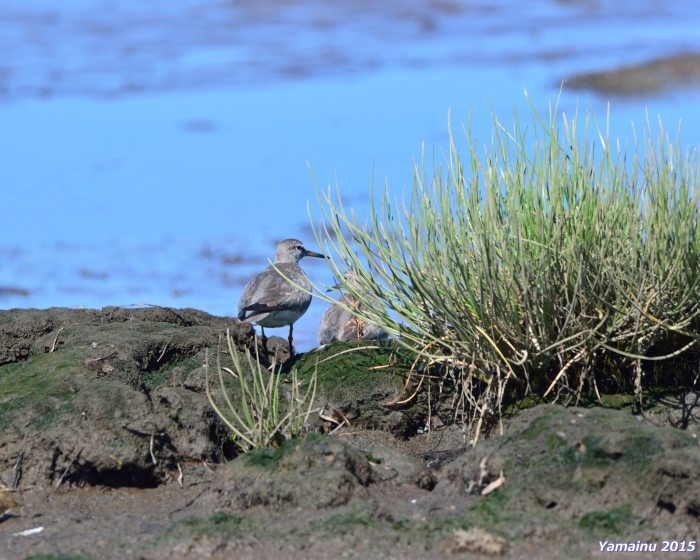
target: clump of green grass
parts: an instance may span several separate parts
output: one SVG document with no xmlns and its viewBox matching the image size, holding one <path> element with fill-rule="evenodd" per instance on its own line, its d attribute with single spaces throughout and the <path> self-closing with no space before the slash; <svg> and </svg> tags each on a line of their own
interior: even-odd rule
<svg viewBox="0 0 700 560">
<path fill-rule="evenodd" d="M 278 447 L 285 439 L 302 435 L 308 426 L 314 403 L 317 384 L 316 370 L 308 380 L 306 391 L 302 394 L 301 387 L 304 381 L 299 380 L 295 367 L 290 373 L 291 383 L 290 396 L 285 402 L 280 391 L 281 371 L 275 372 L 276 366 L 274 360 L 269 372 L 261 365 L 258 355 L 254 361 L 246 348 L 247 369 L 242 367 L 228 329 L 225 338 L 235 371 L 220 365 L 220 347 L 217 353 L 217 370 L 225 406 L 219 407 L 211 394 L 209 381 L 208 352 L 205 367 L 206 392 L 210 403 L 219 417 L 230 430 L 234 442 L 244 451 L 261 447 Z M 224 373 L 238 380 L 240 392 L 240 401 L 238 407 L 232 402 L 230 392 L 224 380 Z"/>
<path fill-rule="evenodd" d="M 362 319 L 379 325 L 460 389 L 456 408 L 477 440 L 484 420 L 499 414 L 507 389 L 511 395 L 551 396 L 577 402 L 584 393 L 631 391 L 641 400 L 644 364 L 697 355 L 700 264 L 698 158 L 695 152 L 683 152 L 678 141 L 672 143 L 661 128 L 655 137 L 649 124 L 644 137 L 623 148 L 598 126 L 592 114 L 559 119 L 556 106 L 545 121 L 533 110 L 532 121 L 523 126 L 517 112 L 510 130 L 494 117 L 494 134 L 483 152 L 466 129 L 467 150 L 459 150 L 450 129 L 450 147 L 445 168 L 437 164 L 430 175 L 416 164 L 412 191 L 402 200 L 392 200 L 387 187 L 376 200 L 373 193 L 368 219 L 364 221 L 343 205 L 340 194 L 318 193 L 325 224 L 316 238 L 345 290 L 363 305 L 353 311 Z M 354 282 L 345 281 L 345 270 L 353 270 Z"/>
</svg>

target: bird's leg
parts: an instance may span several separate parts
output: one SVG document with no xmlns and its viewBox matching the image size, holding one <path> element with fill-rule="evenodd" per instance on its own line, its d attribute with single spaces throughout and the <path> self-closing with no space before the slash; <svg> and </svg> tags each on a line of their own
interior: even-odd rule
<svg viewBox="0 0 700 560">
<path fill-rule="evenodd" d="M 364 328 L 365 322 L 357 316 L 353 314 L 351 319 L 346 323 L 345 327 L 352 325 L 353 329 L 353 338 L 356 340 L 362 340 L 364 335 Z M 352 307 L 357 311 L 360 311 L 361 306 L 361 302 L 353 297 Z"/>
<path fill-rule="evenodd" d="M 292 342 L 292 338 L 293 324 L 290 324 L 289 330 L 289 334 L 288 338 L 290 357 L 294 356 L 293 355 Z"/>
<path fill-rule="evenodd" d="M 354 323 L 356 328 L 354 332 L 356 340 L 361 340 L 363 336 L 363 329 L 364 323 L 357 315 L 353 315 Z M 361 305 L 360 301 L 353 297 L 353 303 L 352 307 L 354 308 L 356 312 L 360 310 Z"/>
<path fill-rule="evenodd" d="M 261 339 L 263 347 L 263 351 L 266 358 L 267 358 L 268 353 L 267 342 L 267 338 L 265 335 L 264 331 L 264 327 L 261 326 L 261 330 L 262 334 Z"/>
</svg>

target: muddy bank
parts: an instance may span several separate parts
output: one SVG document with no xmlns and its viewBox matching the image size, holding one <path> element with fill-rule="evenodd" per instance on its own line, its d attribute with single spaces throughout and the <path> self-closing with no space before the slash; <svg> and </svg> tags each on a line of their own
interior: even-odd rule
<svg viewBox="0 0 700 560">
<path fill-rule="evenodd" d="M 578 74 L 565 79 L 563 84 L 568 88 L 593 90 L 601 94 L 625 96 L 634 96 L 665 93 L 671 90 L 678 89 L 696 88 L 700 87 L 700 54 L 690 53 L 619 68 L 603 71 Z"/>
<path fill-rule="evenodd" d="M 0 359 L 5 364 L 0 371 L 0 479 L 16 486 L 28 484 L 55 484 L 61 479 L 80 483 L 143 487 L 156 486 L 178 462 L 221 459 L 226 445 L 218 435 L 217 422 L 205 397 L 183 386 L 166 386 L 166 381 L 187 373 L 198 364 L 197 357 L 205 348 L 216 346 L 222 330 L 230 326 L 234 338 L 242 348 L 254 348 L 254 333 L 249 326 L 236 324 L 193 310 L 105 308 L 101 311 L 64 309 L 8 311 L 0 313 Z"/>
<path fill-rule="evenodd" d="M 189 464 L 218 463 L 234 457 L 237 451 L 206 398 L 204 365 L 208 351 L 213 365 L 221 337 L 228 328 L 237 351 L 257 353 L 267 365 L 275 354 L 280 362 L 290 358 L 286 342 L 274 336 L 268 346 L 271 354 L 264 357 L 251 325 L 189 309 L 177 310 L 168 308 L 83 310 L 53 309 L 44 311 L 18 310 L 0 312 L 0 417 L 0 480 L 9 485 L 72 483 L 114 486 L 154 487 Z M 422 422 L 423 408 L 414 405 L 395 410 L 380 406 L 403 387 L 403 378 L 392 368 L 370 373 L 366 364 L 376 364 L 381 352 L 388 360 L 392 346 L 352 352 L 352 361 L 342 356 L 330 364 L 328 358 L 348 345 L 307 356 L 296 364 L 302 377 L 311 375 L 319 362 L 319 403 L 344 410 L 354 424 L 407 434 Z M 233 366 L 224 346 L 220 354 L 223 366 Z M 211 385 L 215 395 L 222 393 L 214 371 Z M 235 399 L 239 387 L 234 383 L 229 387 Z"/>
<path fill-rule="evenodd" d="M 622 411 L 599 409 L 570 409 L 546 404 L 523 412 L 512 422 L 506 435 L 492 438 L 465 452 L 437 472 L 406 450 L 381 446 L 368 449 L 349 445 L 344 439 L 356 437 L 349 429 L 338 437 L 312 435 L 303 440 L 292 440 L 277 450 L 264 449 L 184 477 L 182 489 L 175 480 L 150 489 L 61 486 L 58 491 L 33 487 L 16 496 L 23 503 L 0 523 L 0 558 L 24 558 L 37 553 L 71 554 L 86 558 L 319 558 L 547 558 L 600 558 L 600 542 L 656 544 L 656 552 L 635 553 L 634 558 L 658 558 L 663 542 L 694 543 L 698 529 L 700 449 L 693 435 L 673 428 L 657 427 Z M 19 532 L 43 526 L 43 531 L 22 538 Z M 674 558 L 695 558 L 694 554 L 675 553 Z"/>
<path fill-rule="evenodd" d="M 663 547 L 663 541 L 692 542 L 700 531 L 700 448 L 696 434 L 698 395 L 690 391 L 660 391 L 647 413 L 636 415 L 627 396 L 604 396 L 605 407 L 580 408 L 541 404 L 515 412 L 507 420 L 504 433 L 469 447 L 442 400 L 428 402 L 426 394 L 402 406 L 389 405 L 404 388 L 410 361 L 389 341 L 360 348 L 351 344 L 336 345 L 290 359 L 303 379 L 318 371 L 318 407 L 342 412 L 350 426 L 318 418 L 306 439 L 287 440 L 280 449 L 262 449 L 240 456 L 204 395 L 203 368 L 207 353 L 217 352 L 220 333 L 230 328 L 238 351 L 257 349 L 252 327 L 193 310 L 108 308 L 101 310 L 0 311 L 0 476 L 4 497 L 20 504 L 0 514 L 0 560 L 44 554 L 55 560 L 74 557 L 95 559 L 238 558 L 473 558 L 600 558 L 600 542 L 636 542 Z M 658 558 L 659 552 L 635 552 L 635 558 Z M 694 558 L 693 554 L 676 552 L 675 558 Z M 284 357 L 284 340 L 274 342 Z"/>
</svg>

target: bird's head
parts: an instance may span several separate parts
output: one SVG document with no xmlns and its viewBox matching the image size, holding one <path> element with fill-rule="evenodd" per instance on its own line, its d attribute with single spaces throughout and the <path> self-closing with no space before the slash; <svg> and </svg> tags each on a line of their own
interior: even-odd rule
<svg viewBox="0 0 700 560">
<path fill-rule="evenodd" d="M 288 239 L 279 243 L 276 250 L 275 259 L 275 264 L 288 263 L 298 264 L 302 257 L 328 258 L 325 255 L 305 249 L 301 241 L 294 239 Z"/>
</svg>

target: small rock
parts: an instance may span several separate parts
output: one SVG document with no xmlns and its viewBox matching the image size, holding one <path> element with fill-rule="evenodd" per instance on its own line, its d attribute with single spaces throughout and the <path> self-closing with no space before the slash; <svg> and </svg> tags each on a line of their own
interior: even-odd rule
<svg viewBox="0 0 700 560">
<path fill-rule="evenodd" d="M 432 490 L 436 483 L 435 478 L 428 468 L 419 460 L 397 449 L 382 447 L 374 447 L 368 453 L 372 470 L 372 481 L 377 482 L 382 482 L 397 486 L 408 485 L 415 486 L 428 490 Z"/>
<path fill-rule="evenodd" d="M 444 541 L 443 545 L 444 551 L 454 554 L 468 552 L 492 555 L 503 555 L 507 546 L 506 540 L 495 536 L 479 528 L 475 528 L 468 531 L 461 529 L 457 529 Z"/>
<path fill-rule="evenodd" d="M 4 514 L 8 510 L 18 506 L 16 502 L 10 494 L 6 492 L 0 491 L 0 515 Z"/>
</svg>

